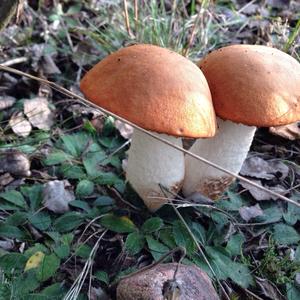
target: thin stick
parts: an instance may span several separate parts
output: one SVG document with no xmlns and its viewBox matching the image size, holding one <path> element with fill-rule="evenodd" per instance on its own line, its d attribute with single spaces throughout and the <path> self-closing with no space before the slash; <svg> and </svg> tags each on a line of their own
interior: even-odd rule
<svg viewBox="0 0 300 300">
<path fill-rule="evenodd" d="M 78 95 L 72 92 L 67 89 L 62 87 L 55 83 L 42 78 L 37 77 L 23 72 L 13 68 L 0 65 L 0 69 L 35 80 L 39 81 L 68 96 L 73 98 L 78 99 L 77 101 L 84 105 L 93 107 L 98 110 L 119 120 L 127 124 L 132 126 L 134 129 L 138 130 L 151 137 L 184 153 L 216 169 L 236 178 L 272 195 L 282 200 L 293 204 L 300 207 L 300 203 L 286 197 L 278 193 L 268 189 L 240 175 L 234 173 L 221 166 L 210 161 L 183 148 L 172 143 L 165 139 L 158 136 L 151 132 L 146 130 L 139 126 L 116 114 L 109 111 Z"/>
<path fill-rule="evenodd" d="M 138 36 L 138 0 L 134 0 L 134 12 L 135 28 L 135 35 L 137 39 Z"/>
<path fill-rule="evenodd" d="M 123 0 L 124 10 L 125 23 L 127 32 L 130 37 L 132 37 L 132 34 L 130 29 L 129 16 L 128 11 L 127 0 Z"/>
</svg>

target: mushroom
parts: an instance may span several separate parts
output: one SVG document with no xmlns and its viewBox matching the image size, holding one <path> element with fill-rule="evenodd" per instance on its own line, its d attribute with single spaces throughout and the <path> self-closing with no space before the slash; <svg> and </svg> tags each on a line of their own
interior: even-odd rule
<svg viewBox="0 0 300 300">
<path fill-rule="evenodd" d="M 140 44 L 124 48 L 110 55 L 101 61 L 88 72 L 81 81 L 80 87 L 87 98 L 96 104 L 141 127 L 177 145 L 182 146 L 182 137 L 210 137 L 214 135 L 216 126 L 214 110 L 212 105 L 210 92 L 205 77 L 197 66 L 182 56 L 170 50 L 151 45 Z M 128 163 L 126 173 L 127 179 L 151 211 L 155 211 L 166 203 L 160 185 L 175 193 L 181 188 L 184 176 L 184 156 L 182 152 L 138 130 L 134 130 L 131 145 L 128 154 Z"/>
<path fill-rule="evenodd" d="M 205 272 L 195 265 L 179 265 L 175 263 L 169 263 L 165 264 L 160 264 L 150 269 L 133 275 L 121 280 L 117 288 L 117 300 L 131 300 L 135 299 L 144 300 L 152 299 L 159 300 L 170 299 L 193 300 L 203 300 L 207 299 L 212 300 L 219 300 L 220 298 L 215 290 L 209 277 Z M 173 296 L 177 294 L 177 298 Z"/>
<path fill-rule="evenodd" d="M 201 60 L 199 65 L 207 80 L 211 91 L 214 106 L 217 117 L 218 131 L 214 138 L 205 140 L 197 140 L 190 150 L 236 174 L 238 174 L 247 155 L 257 126 L 264 127 L 283 125 L 294 122 L 300 118 L 300 65 L 294 58 L 279 50 L 265 46 L 249 45 L 233 45 L 214 51 Z M 187 196 L 197 191 L 213 199 L 217 199 L 226 188 L 235 178 L 200 162 L 191 157 L 186 156 L 186 173 L 182 192 Z"/>
</svg>

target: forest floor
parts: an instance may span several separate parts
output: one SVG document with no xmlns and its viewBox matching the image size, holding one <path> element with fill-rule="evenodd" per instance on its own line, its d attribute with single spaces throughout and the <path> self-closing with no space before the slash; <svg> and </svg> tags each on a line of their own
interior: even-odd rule
<svg viewBox="0 0 300 300">
<path fill-rule="evenodd" d="M 182 245 L 188 252 L 183 262 L 196 264 L 209 274 L 221 296 L 220 283 L 231 299 L 300 299 L 300 208 L 237 180 L 215 205 L 200 206 L 183 199 L 180 203 L 191 205 L 186 208 L 178 208 L 193 236 L 175 213 L 173 205 L 167 205 L 152 215 L 125 182 L 124 167 L 132 130 L 100 112 L 41 82 L 0 69 L 0 299 L 115 299 L 115 290 L 112 284 L 122 276 L 150 264 L 172 249 Z M 202 1 L 202 10 L 199 1 L 140 1 L 137 20 L 134 16 L 133 1 L 127 1 L 129 26 L 125 23 L 123 0 L 95 0 L 85 1 L 73 0 L 27 0 L 24 4 L 17 24 L 14 19 L 0 34 L 0 64 L 49 80 L 80 95 L 79 83 L 84 73 L 105 56 L 124 46 L 136 43 L 152 43 L 175 50 L 195 62 L 211 51 L 227 45 L 244 43 L 274 46 L 300 60 L 300 5 L 298 1 L 278 0 L 256 1 Z M 300 131 L 297 123 L 271 132 L 267 127 L 258 130 L 241 174 L 268 188 L 300 203 Z M 212 268 L 208 266 L 197 248 L 202 249 Z"/>
</svg>

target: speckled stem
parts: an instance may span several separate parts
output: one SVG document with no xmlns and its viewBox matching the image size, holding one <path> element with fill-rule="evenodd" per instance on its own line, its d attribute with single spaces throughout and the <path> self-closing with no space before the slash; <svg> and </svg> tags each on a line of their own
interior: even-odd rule
<svg viewBox="0 0 300 300">
<path fill-rule="evenodd" d="M 218 132 L 214 138 L 206 139 L 198 139 L 191 148 L 190 151 L 207 159 L 235 173 L 239 173 L 239 172 L 246 157 L 252 142 L 256 127 L 237 124 L 230 121 L 224 121 L 218 118 Z M 212 199 L 217 199 L 220 195 L 234 179 L 234 178 L 203 163 L 189 156 L 185 156 L 185 177 L 183 187 L 183 192 L 186 197 L 196 191 L 198 191 Z"/>
</svg>

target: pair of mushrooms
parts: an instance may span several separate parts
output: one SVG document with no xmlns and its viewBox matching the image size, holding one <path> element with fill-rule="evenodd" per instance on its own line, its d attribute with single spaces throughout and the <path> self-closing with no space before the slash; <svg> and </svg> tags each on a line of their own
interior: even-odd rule
<svg viewBox="0 0 300 300">
<path fill-rule="evenodd" d="M 278 50 L 264 46 L 244 45 L 228 46 L 212 52 L 199 63 L 199 67 L 177 53 L 156 46 L 140 44 L 124 48 L 108 56 L 91 69 L 82 79 L 80 87 L 87 98 L 96 104 L 177 145 L 182 147 L 182 137 L 197 139 L 190 151 L 203 157 L 235 173 L 239 172 L 251 144 L 257 126 L 274 126 L 287 124 L 297 121 L 300 115 L 300 64 L 292 57 Z M 166 203 L 160 186 L 164 186 L 171 191 L 177 193 L 181 187 L 186 197 L 197 190 L 211 198 L 216 199 L 231 182 L 234 178 L 200 162 L 165 144 L 138 130 L 134 130 L 131 146 L 129 150 L 126 177 L 151 211 L 155 211 Z M 218 131 L 215 137 L 216 129 L 218 123 Z"/>
</svg>

